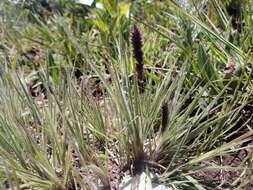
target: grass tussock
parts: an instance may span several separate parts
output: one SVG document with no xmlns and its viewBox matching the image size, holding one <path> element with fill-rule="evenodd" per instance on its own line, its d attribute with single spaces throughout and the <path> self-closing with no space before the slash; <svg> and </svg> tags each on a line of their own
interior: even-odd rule
<svg viewBox="0 0 253 190">
<path fill-rule="evenodd" d="M 122 182 L 128 177 L 135 178 L 144 173 L 148 174 L 154 184 L 164 185 L 172 189 L 243 189 L 252 188 L 251 178 L 252 150 L 252 64 L 251 48 L 252 46 L 251 17 L 252 2 L 248 1 L 239 5 L 233 1 L 190 1 L 185 5 L 175 1 L 133 1 L 101 0 L 102 8 L 96 8 L 95 3 L 91 6 L 73 1 L 36 1 L 29 0 L 13 2 L 5 0 L 0 2 L 0 185 L 0 189 L 46 189 L 50 190 L 123 189 Z M 235 11 L 234 6 L 241 8 Z"/>
</svg>

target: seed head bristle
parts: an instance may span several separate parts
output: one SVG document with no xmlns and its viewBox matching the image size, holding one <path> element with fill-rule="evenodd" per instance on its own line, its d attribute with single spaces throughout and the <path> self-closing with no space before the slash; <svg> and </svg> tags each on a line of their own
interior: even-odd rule
<svg viewBox="0 0 253 190">
<path fill-rule="evenodd" d="M 164 102 L 161 107 L 162 118 L 161 127 L 161 132 L 164 132 L 168 124 L 169 116 L 169 112 L 168 103 L 166 102 Z"/>
<path fill-rule="evenodd" d="M 143 47 L 142 37 L 140 32 L 136 25 L 135 24 L 132 31 L 131 42 L 133 49 L 134 58 L 135 58 L 137 62 L 136 67 L 137 79 L 139 84 L 142 84 L 144 79 L 143 62 L 143 56 L 142 45 Z"/>
</svg>

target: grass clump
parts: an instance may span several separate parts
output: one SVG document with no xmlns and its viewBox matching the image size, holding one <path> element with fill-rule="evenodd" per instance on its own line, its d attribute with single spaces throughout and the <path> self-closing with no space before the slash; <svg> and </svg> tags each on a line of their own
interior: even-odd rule
<svg viewBox="0 0 253 190">
<path fill-rule="evenodd" d="M 252 140 L 251 117 L 252 90 L 251 73 L 251 54 L 249 49 L 251 42 L 249 13 L 246 11 L 242 18 L 246 24 L 240 26 L 234 22 L 238 15 L 228 17 L 232 12 L 226 10 L 227 3 L 213 1 L 189 3 L 185 8 L 173 1 L 148 3 L 143 1 L 138 2 L 102 1 L 103 9 L 77 4 L 73 1 L 66 4 L 62 1 L 48 2 L 50 16 L 43 14 L 43 4 L 33 5 L 34 1 L 25 1 L 29 6 L 24 9 L 11 2 L 0 2 L 9 9 L 4 10 L 5 16 L 12 19 L 10 23 L 6 18 L 0 24 L 0 58 L 1 62 L 0 71 L 0 188 L 5 189 L 50 189 L 54 190 L 89 189 L 117 189 L 126 176 L 137 177 L 144 173 L 150 174 L 153 182 L 174 189 L 217 189 L 250 187 L 251 144 Z M 20 11 L 21 20 L 16 20 L 17 28 L 10 29 L 14 26 L 12 10 Z M 242 6 L 242 10 L 249 10 L 251 2 Z M 135 9 L 143 4 L 148 11 Z M 70 12 L 75 8 L 81 11 L 82 6 L 86 12 Z M 153 12 L 147 19 L 143 19 L 147 12 Z M 218 172 L 219 179 L 210 176 Z M 240 173 L 232 174 L 236 170 Z M 236 159 L 241 161 L 235 164 Z M 206 15 L 213 13 L 210 17 Z"/>
</svg>

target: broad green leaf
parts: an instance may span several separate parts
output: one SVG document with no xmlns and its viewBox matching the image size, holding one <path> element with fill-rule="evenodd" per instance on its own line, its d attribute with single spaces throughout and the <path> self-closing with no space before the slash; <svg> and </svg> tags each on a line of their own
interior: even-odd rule
<svg viewBox="0 0 253 190">
<path fill-rule="evenodd" d="M 54 60 L 53 56 L 51 52 L 49 52 L 48 55 L 48 63 L 49 69 L 48 67 L 51 76 L 53 80 L 56 84 L 59 82 L 59 71 L 58 64 L 57 66 Z"/>
<path fill-rule="evenodd" d="M 91 20 L 91 21 L 97 28 L 98 26 L 98 29 L 104 33 L 109 34 L 110 32 L 110 31 L 107 24 L 102 20 L 98 18 L 94 19 Z"/>
<path fill-rule="evenodd" d="M 119 5 L 120 12 L 120 16 L 124 16 L 125 14 L 127 17 L 128 11 L 129 13 L 130 4 L 128 3 L 123 3 Z"/>
</svg>

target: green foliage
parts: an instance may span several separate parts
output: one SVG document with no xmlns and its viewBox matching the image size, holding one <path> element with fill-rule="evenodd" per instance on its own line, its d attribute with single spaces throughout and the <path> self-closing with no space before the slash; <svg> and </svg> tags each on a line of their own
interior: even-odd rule
<svg viewBox="0 0 253 190">
<path fill-rule="evenodd" d="M 120 35 L 122 36 L 125 41 L 125 43 L 128 43 L 129 35 L 129 29 L 130 21 L 128 17 L 129 17 L 130 11 L 130 3 L 126 2 L 121 2 L 117 0 L 102 0 L 96 2 L 99 3 L 104 7 L 102 9 L 94 8 L 91 12 L 94 16 L 96 18 L 91 18 L 87 21 L 92 25 L 95 26 L 100 32 L 102 43 L 107 45 L 111 50 L 113 58 L 114 56 L 115 58 L 113 43 L 114 38 Z"/>
<path fill-rule="evenodd" d="M 243 150 L 248 150 L 251 145 L 246 146 L 252 139 L 252 116 L 248 116 L 252 100 L 252 11 L 252 1 L 246 1 L 240 5 L 240 16 L 231 14 L 228 9 L 235 6 L 232 1 L 192 1 L 183 7 L 175 1 L 129 1 L 107 0 L 95 1 L 102 4 L 103 8 L 90 7 L 71 1 L 60 0 L 54 1 L 40 1 L 26 0 L 15 4 L 7 0 L 0 2 L 0 99 L 0 189 L 96 189 L 101 188 L 113 189 L 120 181 L 112 181 L 115 171 L 117 176 L 129 174 L 135 176 L 146 171 L 157 177 L 156 182 L 162 183 L 173 189 L 205 189 L 224 188 L 223 184 L 215 184 L 201 181 L 198 176 L 202 171 L 218 169 L 222 172 L 237 170 L 242 172 L 238 179 L 233 179 L 233 188 L 242 189 L 250 180 L 251 176 L 247 171 L 251 168 L 246 162 L 252 162 L 250 151 L 239 166 L 226 166 L 210 163 L 216 159 Z M 131 30 L 135 24 L 139 27 L 138 35 L 143 37 L 143 46 L 138 43 L 133 54 L 134 47 L 129 43 Z M 141 52 L 141 60 L 143 84 L 140 89 L 136 68 L 136 55 Z M 235 18 L 241 23 L 235 23 Z"/>
</svg>

